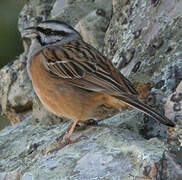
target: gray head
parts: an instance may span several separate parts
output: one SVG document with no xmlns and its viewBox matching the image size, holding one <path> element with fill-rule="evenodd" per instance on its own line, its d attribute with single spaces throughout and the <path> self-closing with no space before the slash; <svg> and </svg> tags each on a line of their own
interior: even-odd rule
<svg viewBox="0 0 182 180">
<path fill-rule="evenodd" d="M 70 26 L 63 22 L 55 20 L 49 20 L 42 22 L 34 27 L 30 27 L 25 29 L 23 37 L 25 38 L 34 39 L 36 38 L 41 45 L 44 46 L 52 44 L 58 44 L 56 43 L 63 44 L 72 40 L 77 39 L 81 39 L 81 37 L 79 33 L 74 29 Z"/>
</svg>

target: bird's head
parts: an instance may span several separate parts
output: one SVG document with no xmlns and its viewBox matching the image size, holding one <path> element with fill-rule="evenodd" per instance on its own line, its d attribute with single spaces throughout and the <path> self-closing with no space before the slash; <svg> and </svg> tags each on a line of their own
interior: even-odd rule
<svg viewBox="0 0 182 180">
<path fill-rule="evenodd" d="M 74 28 L 67 24 L 63 22 L 55 20 L 48 20 L 43 22 L 42 22 L 36 26 L 25 28 L 23 34 L 23 38 L 34 39 L 38 40 L 38 41 L 41 45 L 42 46 L 53 45 L 59 43 L 59 44 L 63 44 L 72 40 L 79 39 L 81 39 L 81 36 Z"/>
</svg>

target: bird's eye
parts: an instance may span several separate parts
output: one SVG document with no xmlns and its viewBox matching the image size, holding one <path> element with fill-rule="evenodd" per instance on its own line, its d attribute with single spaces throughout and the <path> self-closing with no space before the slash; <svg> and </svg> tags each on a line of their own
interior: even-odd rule
<svg viewBox="0 0 182 180">
<path fill-rule="evenodd" d="M 44 34 L 48 35 L 53 34 L 55 33 L 50 29 L 46 28 L 48 29 L 45 29 L 41 27 L 37 27 L 37 30 Z"/>
<path fill-rule="evenodd" d="M 46 35 L 56 35 L 63 36 L 63 37 L 68 35 L 68 33 L 64 31 L 58 30 L 60 31 L 54 30 L 52 30 L 48 28 L 37 27 L 37 30 Z"/>
</svg>

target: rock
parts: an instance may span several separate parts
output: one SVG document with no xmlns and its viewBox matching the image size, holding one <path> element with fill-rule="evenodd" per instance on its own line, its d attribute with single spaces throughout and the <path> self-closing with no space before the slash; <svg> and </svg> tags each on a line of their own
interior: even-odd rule
<svg viewBox="0 0 182 180">
<path fill-rule="evenodd" d="M 174 121 L 180 126 L 182 127 L 182 80 L 178 86 L 177 85 L 176 91 L 169 96 L 165 105 L 165 115 Z"/>
<path fill-rule="evenodd" d="M 22 176 L 21 172 L 17 170 L 16 172 L 16 170 L 14 171 L 8 172 L 0 173 L 0 179 L 3 180 L 19 180 Z"/>
<path fill-rule="evenodd" d="M 92 44 L 92 46 L 101 51 L 102 51 L 104 44 L 104 40 L 105 32 L 109 23 L 109 19 L 106 15 L 106 13 L 105 11 L 101 9 L 98 9 L 93 11 L 84 18 L 79 21 L 76 25 L 75 28 L 82 36 L 85 42 L 89 43 L 87 44 Z"/>
<path fill-rule="evenodd" d="M 181 149 L 182 141 L 182 102 L 182 80 L 174 92 L 167 98 L 167 101 L 165 105 L 165 115 L 172 120 L 177 124 L 177 127 L 174 129 L 170 129 L 168 132 L 168 145 L 171 153 L 173 157 L 172 159 L 172 163 L 179 163 L 181 166 L 182 162 L 181 156 L 182 152 L 182 147 Z"/>
<path fill-rule="evenodd" d="M 58 19 L 68 23 L 74 26 L 82 19 L 86 19 L 88 18 L 87 15 L 92 14 L 92 12 L 96 11 L 97 12 L 102 11 L 102 13 L 98 16 L 103 16 L 103 12 L 105 17 L 109 17 L 111 13 L 112 7 L 112 1 L 110 0 L 94 0 L 96 1 L 90 0 L 81 0 L 69 1 L 57 0 L 54 5 L 51 11 L 50 18 L 53 19 Z M 57 4 L 63 4 L 63 2 L 65 2 L 64 4 L 64 8 L 58 8 Z"/>
<path fill-rule="evenodd" d="M 112 9 L 112 1 L 110 0 L 100 0 L 92 1 L 88 0 L 82 1 L 76 0 L 78 1 L 66 1 L 64 7 L 63 9 L 57 8 L 57 5 L 62 3 L 63 5 L 63 0 L 57 0 L 52 8 L 50 18 L 61 20 L 68 23 L 75 27 L 75 28 L 82 36 L 85 41 L 101 51 L 104 45 L 104 38 L 105 32 L 109 23 Z"/>
<path fill-rule="evenodd" d="M 129 1 L 113 0 L 113 12 L 111 21 L 108 28 L 106 32 L 104 54 L 111 59 L 116 65 L 122 61 L 121 52 L 125 52 L 131 49 L 135 49 L 135 53 L 134 56 L 129 64 L 121 70 L 122 73 L 129 76 L 136 81 L 140 81 L 148 82 L 152 75 L 148 71 L 155 72 L 165 63 L 169 63 L 168 58 L 172 54 L 167 54 L 165 53 L 170 43 L 175 43 L 178 47 L 178 52 L 181 45 L 178 41 L 180 41 L 180 37 L 179 33 L 175 34 L 179 30 L 180 26 L 180 14 L 181 2 L 174 3 L 169 0 L 162 2 L 157 6 L 153 6 L 153 1 L 138 0 L 134 1 Z M 131 73 L 132 69 L 141 61 L 141 65 L 139 70 L 143 70 L 144 71 L 135 75 Z M 152 47 L 156 52 L 155 56 L 151 56 L 147 52 L 149 47 Z M 161 65 L 156 67 L 151 67 L 151 71 L 149 68 L 153 63 L 157 64 L 157 62 Z M 178 26 L 174 21 L 175 18 L 178 23 Z M 174 24 L 176 29 L 172 29 Z M 174 33 L 170 33 L 172 30 Z M 137 32 L 137 38 L 135 37 Z M 147 75 L 146 70 L 149 74 Z M 141 76 L 144 74 L 145 73 L 145 76 Z M 174 23 L 173 25 L 170 23 Z"/>
<path fill-rule="evenodd" d="M 3 114 L 7 116 L 10 120 L 12 124 L 21 121 L 27 116 L 29 116 L 30 112 L 32 109 L 32 100 L 34 96 L 33 90 L 31 84 L 31 83 L 26 72 L 26 63 L 23 56 L 21 55 L 18 60 L 16 60 L 10 63 L 0 70 L 0 80 L 1 78 L 0 85 L 0 101 L 1 107 Z"/>
<path fill-rule="evenodd" d="M 140 90 L 141 85 L 143 87 L 147 84 L 151 84 L 150 90 L 147 87 L 141 91 L 140 98 L 147 92 L 146 101 L 160 111 L 164 111 L 162 107 L 166 101 L 167 97 L 172 93 L 182 78 L 181 72 L 182 66 L 182 58 L 181 49 L 182 47 L 180 30 L 182 21 L 181 15 L 178 14 L 182 5 L 180 1 L 175 4 L 170 1 L 160 2 L 156 7 L 154 1 L 122 1 L 118 0 L 114 1 L 112 18 L 107 31 L 106 30 L 104 53 L 106 55 L 110 58 L 115 66 L 119 68 L 119 70 L 135 84 L 136 88 Z M 165 131 L 162 126 L 162 130 L 159 124 L 154 124 L 149 117 L 145 117 L 146 127 L 144 128 L 149 137 L 156 137 L 156 131 L 160 138 L 164 136 L 160 133 Z M 132 49 L 136 50 L 130 61 L 126 61 L 123 57 L 123 52 L 125 53 Z"/>
<path fill-rule="evenodd" d="M 180 126 L 181 119 L 176 120 L 178 126 L 175 128 L 168 128 L 155 122 L 155 121 L 142 113 L 135 110 L 126 110 L 119 114 L 104 121 L 99 121 L 99 126 L 90 126 L 86 127 L 82 126 L 74 132 L 73 138 L 83 136 L 79 142 L 67 146 L 59 151 L 48 154 L 44 153 L 56 146 L 55 139 L 61 135 L 71 122 L 61 118 L 54 116 L 43 107 L 35 95 L 25 69 L 26 56 L 29 46 L 29 42 L 24 41 L 25 51 L 19 58 L 19 59 L 3 68 L 0 72 L 0 101 L 2 112 L 7 115 L 11 119 L 12 123 L 19 122 L 0 131 L 0 179 L 4 180 L 13 177 L 18 180 L 37 179 L 121 179 L 125 180 L 146 178 L 151 179 L 182 179 L 182 162 L 181 155 L 182 151 L 181 144 L 182 134 Z M 126 0 L 113 0 L 112 5 L 113 9 L 111 11 L 111 0 L 97 0 L 93 1 L 87 0 L 55 0 L 41 1 L 33 0 L 27 2 L 20 14 L 19 21 L 19 29 L 22 34 L 24 28 L 38 23 L 47 19 L 56 19 L 63 20 L 75 27 L 83 36 L 85 40 L 101 51 L 104 45 L 104 54 L 107 55 L 123 74 L 133 81 L 140 94 L 140 98 L 144 100 L 157 109 L 163 112 L 163 106 L 168 96 L 168 102 L 174 94 L 173 100 L 178 99 L 181 85 L 178 84 L 182 81 L 181 26 L 182 22 L 181 13 L 182 3 L 178 1 L 173 2 L 169 0 L 164 1 Z M 179 106 L 175 106 L 176 112 L 172 111 L 173 107 L 176 102 L 169 102 L 165 109 L 167 118 L 176 117 L 176 114 L 181 112 Z M 103 40 L 105 31 L 105 41 Z"/>
<path fill-rule="evenodd" d="M 64 130 L 68 126 L 69 122 L 60 123 L 59 125 L 49 127 L 36 125 L 32 127 L 31 118 L 27 118 L 22 122 L 10 127 L 6 128 L 0 132 L 1 156 L 4 158 L 0 160 L 0 177 L 3 177 L 4 171 L 8 177 L 13 171 L 18 175 L 22 175 L 20 179 L 22 180 L 31 179 L 37 179 L 41 180 L 50 179 L 93 179 L 97 178 L 116 179 L 132 179 L 131 175 L 136 176 L 142 176 L 143 170 L 149 168 L 145 175 L 149 175 L 153 177 L 151 170 L 155 166 L 163 168 L 162 170 L 165 170 L 161 163 L 162 163 L 163 155 L 165 151 L 165 144 L 156 138 L 147 140 L 138 134 L 137 130 L 142 124 L 142 118 L 137 111 L 131 110 L 133 111 L 127 111 L 128 116 L 124 113 L 104 121 L 98 126 L 81 128 L 83 129 L 74 131 L 73 139 L 81 135 L 84 136 L 80 142 L 69 145 L 57 152 L 45 155 L 43 153 Z M 159 174 L 158 170 L 156 170 L 155 174 Z M 130 130 L 126 128 L 130 126 Z"/>
</svg>

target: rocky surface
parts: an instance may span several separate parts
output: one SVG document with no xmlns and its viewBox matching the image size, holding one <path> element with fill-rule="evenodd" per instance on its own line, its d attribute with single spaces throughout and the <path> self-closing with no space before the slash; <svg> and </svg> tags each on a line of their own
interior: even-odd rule
<svg viewBox="0 0 182 180">
<path fill-rule="evenodd" d="M 182 80 L 178 86 L 177 85 L 176 91 L 169 96 L 165 105 L 166 112 L 165 110 L 166 117 L 167 116 L 171 119 L 175 121 L 180 126 L 182 126 Z"/>
<path fill-rule="evenodd" d="M 113 15 L 105 37 L 105 42 L 104 53 L 113 60 L 112 61 L 121 72 L 126 76 L 135 84 L 137 89 L 146 101 L 150 105 L 154 106 L 162 112 L 164 108 L 161 108 L 166 101 L 168 96 L 173 92 L 182 79 L 181 68 L 182 70 L 182 56 L 181 51 L 182 47 L 181 34 L 181 30 L 180 32 L 182 22 L 180 10 L 182 4 L 181 0 L 175 3 L 171 1 L 147 1 L 143 0 L 139 1 L 123 1 L 115 0 L 113 3 Z M 162 137 L 164 132 L 158 124 L 147 118 L 143 132 L 146 138 L 155 137 Z"/>
<path fill-rule="evenodd" d="M 92 127 L 86 127 L 79 130 L 75 131 L 73 138 L 75 138 L 81 135 L 84 136 L 80 142 L 72 144 L 57 152 L 49 154 L 44 154 L 45 151 L 49 150 L 51 144 L 64 130 L 68 126 L 69 122 L 67 122 L 54 126 L 49 127 L 36 125 L 37 126 L 32 126 L 30 117 L 22 122 L 1 131 L 0 136 L 1 142 L 0 146 L 1 154 L 0 169 L 0 178 L 4 180 L 6 176 L 18 176 L 21 180 L 38 179 L 40 180 L 69 179 L 133 179 L 133 176 L 141 176 L 146 168 L 145 174 L 151 177 L 160 176 L 158 171 L 152 172 L 156 167 L 156 166 L 164 169 L 163 177 L 169 175 L 168 169 L 161 167 L 162 165 L 160 161 L 162 161 L 166 149 L 165 142 L 162 142 L 156 138 L 146 140 L 136 132 L 132 128 L 133 119 L 136 119 L 137 126 L 138 128 L 142 126 L 142 117 L 138 112 L 133 110 L 128 112 L 128 116 L 124 113 L 105 121 L 98 126 Z M 125 119 L 125 125 L 123 124 L 122 119 Z M 130 125 L 130 131 L 128 128 Z"/>
<path fill-rule="evenodd" d="M 5 115 L 10 119 L 12 124 L 22 121 L 25 117 L 32 109 L 32 102 L 34 94 L 31 83 L 28 77 L 28 75 L 26 71 L 26 63 L 23 56 L 21 54 L 19 58 L 19 59 L 16 60 L 11 62 L 3 68 L 0 71 L 0 80 L 1 78 L 0 85 L 0 99 L 1 109 L 4 115 Z"/>
<path fill-rule="evenodd" d="M 2 111 L 15 125 L 6 128 L 0 132 L 0 179 L 6 180 L 11 179 L 19 180 L 48 179 L 54 180 L 59 179 L 120 179 L 124 180 L 137 179 L 167 180 L 182 179 L 181 141 L 182 137 L 181 124 L 181 107 L 182 55 L 181 51 L 182 47 L 181 31 L 182 23 L 181 11 L 182 7 L 182 1 L 161 0 L 156 1 L 134 0 L 97 0 L 93 1 L 87 0 L 55 0 L 43 1 L 31 0 L 25 5 L 19 17 L 19 29 L 22 34 L 24 28 L 46 19 L 56 19 L 63 20 L 73 26 L 81 33 L 85 40 L 107 55 L 121 72 L 127 76 L 135 85 L 142 99 L 162 112 L 166 100 L 165 115 L 175 121 L 178 126 L 174 129 L 166 127 L 155 122 L 150 118 L 135 110 L 127 110 L 118 115 L 101 122 L 98 126 L 80 127 L 75 132 L 73 138 L 83 136 L 78 143 L 72 144 L 57 152 L 46 154 L 45 152 L 55 146 L 55 140 L 69 125 L 70 121 L 54 116 L 43 107 L 34 93 L 29 79 L 26 72 L 26 55 L 29 46 L 29 42 L 24 41 L 25 51 L 19 58 L 0 70 L 0 102 Z"/>
</svg>

